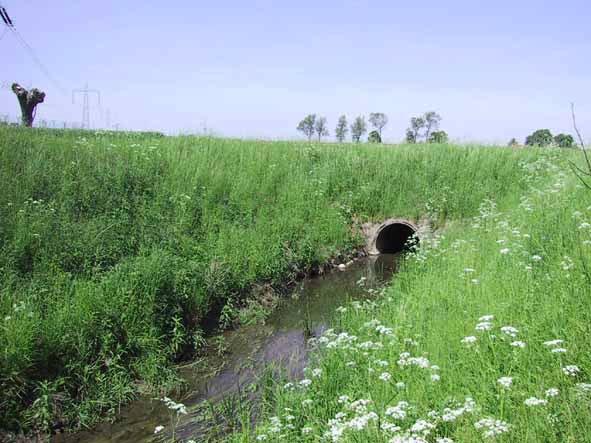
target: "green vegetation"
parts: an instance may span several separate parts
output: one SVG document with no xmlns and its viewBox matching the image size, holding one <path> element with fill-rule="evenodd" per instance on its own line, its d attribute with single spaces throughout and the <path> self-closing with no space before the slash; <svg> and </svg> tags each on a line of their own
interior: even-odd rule
<svg viewBox="0 0 591 443">
<path fill-rule="evenodd" d="M 393 215 L 415 219 L 429 217 L 437 226 L 476 215 L 482 202 L 491 197 L 514 207 L 531 184 L 523 170 L 543 153 L 539 151 L 439 145 L 397 146 L 312 145 L 305 143 L 274 143 L 204 138 L 41 130 L 0 127 L 0 366 L 0 425 L 4 428 L 47 429 L 60 421 L 71 427 L 92 425 L 101 414 L 113 414 L 136 393 L 136 381 L 142 381 L 145 388 L 164 390 L 174 382 L 171 364 L 201 350 L 203 335 L 216 326 L 211 320 L 235 311 L 256 283 L 269 283 L 277 288 L 319 265 L 362 244 L 356 227 L 365 220 L 379 220 Z M 392 314 L 419 295 L 429 304 L 425 283 L 446 289 L 446 270 L 430 271 L 410 267 L 397 283 L 410 293 L 390 306 Z M 417 311 L 408 321 L 417 327 L 428 328 L 421 315 L 436 315 L 435 307 Z M 487 294 L 466 307 L 476 312 L 494 298 Z M 526 279 L 503 279 L 498 284 L 525 284 Z M 453 307 L 457 295 L 449 288 L 447 306 Z M 576 307 L 561 302 L 559 308 L 571 311 Z M 330 373 L 338 389 L 341 375 Z M 464 321 L 439 337 L 458 330 Z M 570 245 L 566 232 L 559 237 Z M 581 281 L 573 272 L 572 283 Z"/>
<path fill-rule="evenodd" d="M 549 129 L 541 129 L 534 131 L 531 135 L 527 136 L 525 141 L 525 145 L 532 146 L 546 146 L 551 145 L 554 139 Z"/>
<path fill-rule="evenodd" d="M 380 135 L 378 131 L 377 130 L 373 130 L 369 133 L 368 138 L 368 143 L 382 143 L 382 140 Z"/>
<path fill-rule="evenodd" d="M 439 126 L 442 118 L 439 114 L 433 111 L 429 111 L 420 116 L 410 118 L 410 126 L 406 131 L 406 136 L 405 138 L 407 143 L 418 143 L 422 137 L 425 142 L 434 143 L 447 143 L 447 133 L 444 131 L 438 131 Z"/>
<path fill-rule="evenodd" d="M 318 348 L 304 380 L 286 385 L 277 383 L 265 407 L 265 419 L 252 431 L 248 423 L 230 441 L 345 442 L 439 443 L 492 441 L 515 442 L 588 442 L 591 419 L 591 242 L 591 192 L 576 179 L 561 156 L 570 155 L 565 151 L 549 150 L 534 161 L 523 162 L 520 182 L 528 185 L 515 193 L 496 194 L 493 199 L 482 199 L 479 214 L 450 223 L 442 234 L 423 240 L 421 248 L 409 256 L 390 287 L 376 299 L 339 307 L 333 328 L 311 342 Z"/>
<path fill-rule="evenodd" d="M 428 143 L 437 143 L 441 144 L 448 143 L 448 135 L 445 131 L 441 130 L 442 131 L 433 131 L 429 137 Z"/>
<path fill-rule="evenodd" d="M 345 115 L 341 115 L 338 120 L 337 125 L 335 129 L 335 134 L 336 138 L 339 143 L 343 143 L 345 140 L 348 130 L 348 126 L 347 119 Z"/>
<path fill-rule="evenodd" d="M 554 146 L 562 148 L 571 148 L 576 147 L 575 141 L 572 135 L 568 134 L 560 133 L 555 136 L 547 129 L 540 129 L 535 131 L 530 135 L 526 137 L 525 145 L 532 146 L 539 146 L 543 147 L 550 146 Z"/>
<path fill-rule="evenodd" d="M 386 114 L 382 113 L 370 113 L 369 117 L 369 121 L 372 126 L 377 130 L 379 137 L 381 143 L 382 129 L 387 125 L 388 121 L 388 118 Z"/>
<path fill-rule="evenodd" d="M 361 141 L 361 137 L 367 132 L 367 127 L 364 115 L 356 117 L 351 125 L 351 134 L 353 142 L 358 143 Z"/>
</svg>

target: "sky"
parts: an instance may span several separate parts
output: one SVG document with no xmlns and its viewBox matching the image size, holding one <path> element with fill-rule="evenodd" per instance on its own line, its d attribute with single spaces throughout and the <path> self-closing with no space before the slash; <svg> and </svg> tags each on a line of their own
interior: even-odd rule
<svg viewBox="0 0 591 443">
<path fill-rule="evenodd" d="M 81 94 L 72 103 L 72 90 L 88 86 L 101 92 L 101 104 L 91 95 L 91 122 L 94 127 L 106 127 L 108 113 L 111 125 L 137 130 L 159 130 L 170 134 L 207 132 L 230 137 L 277 139 L 303 138 L 296 130 L 297 123 L 309 112 L 327 117 L 331 140 L 338 117 L 344 113 L 350 122 L 357 116 L 381 111 L 390 117 L 382 136 L 386 142 L 401 142 L 411 117 L 433 109 L 442 116 L 441 126 L 455 142 L 507 143 L 512 136 L 521 141 L 537 128 L 549 128 L 553 133 L 572 132 L 570 103 L 575 101 L 578 123 L 586 139 L 591 136 L 591 1 L 472 1 L 330 1 L 217 1 L 179 0 L 169 2 L 125 0 L 82 1 L 1 0 L 18 32 L 44 66 L 40 67 L 16 35 L 0 26 L 0 115 L 19 115 L 18 103 L 7 86 L 14 81 L 46 91 L 46 101 L 38 107 L 36 120 L 80 122 L 82 118 Z"/>
</svg>

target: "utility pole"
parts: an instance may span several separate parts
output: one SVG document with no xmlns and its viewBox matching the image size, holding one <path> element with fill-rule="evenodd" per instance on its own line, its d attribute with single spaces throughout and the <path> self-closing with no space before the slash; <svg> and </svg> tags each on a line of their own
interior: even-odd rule
<svg viewBox="0 0 591 443">
<path fill-rule="evenodd" d="M 101 101 L 101 95 L 99 90 L 93 89 L 88 89 L 88 82 L 83 89 L 76 89 L 72 91 L 72 103 L 75 104 L 75 94 L 82 94 L 83 101 L 82 114 L 82 129 L 90 129 L 90 105 L 89 94 L 96 94 L 98 104 L 100 107 Z"/>
</svg>

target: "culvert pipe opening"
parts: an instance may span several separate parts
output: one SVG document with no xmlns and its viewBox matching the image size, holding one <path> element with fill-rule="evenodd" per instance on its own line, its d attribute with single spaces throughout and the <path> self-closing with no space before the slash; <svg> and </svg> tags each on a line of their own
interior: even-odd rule
<svg viewBox="0 0 591 443">
<path fill-rule="evenodd" d="M 418 238 L 415 236 L 416 232 L 412 226 L 404 223 L 392 223 L 383 227 L 377 234 L 375 245 L 379 253 L 395 253 L 407 250 L 418 243 Z"/>
</svg>

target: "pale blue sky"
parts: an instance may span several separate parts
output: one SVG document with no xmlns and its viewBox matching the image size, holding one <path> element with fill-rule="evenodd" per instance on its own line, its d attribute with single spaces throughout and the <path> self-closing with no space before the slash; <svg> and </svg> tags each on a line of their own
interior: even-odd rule
<svg viewBox="0 0 591 443">
<path fill-rule="evenodd" d="M 109 108 L 112 122 L 131 129 L 153 129 L 173 133 L 201 130 L 204 125 L 219 134 L 238 137 L 297 138 L 296 124 L 309 111 L 327 116 L 332 137 L 338 116 L 343 113 L 351 120 L 357 115 L 384 111 L 391 120 L 383 135 L 387 141 L 401 141 L 411 116 L 433 109 L 443 115 L 442 127 L 456 140 L 506 143 L 512 136 L 522 139 L 535 129 L 547 127 L 554 132 L 571 131 L 569 102 L 576 101 L 580 126 L 591 135 L 591 3 L 587 1 L 404 1 L 298 1 L 138 1 L 134 0 L 72 1 L 0 0 L 9 12 L 19 32 L 35 50 L 51 74 L 68 90 L 88 84 L 102 91 L 103 119 L 95 106 L 90 114 L 95 126 L 104 126 L 104 110 Z M 48 92 L 46 102 L 38 108 L 37 119 L 80 121 L 81 105 L 72 105 L 70 91 L 63 94 L 41 71 L 10 32 L 0 40 L 1 56 L 0 81 L 30 83 Z M 0 92 L 0 114 L 19 114 L 15 97 L 4 88 Z"/>
</svg>

